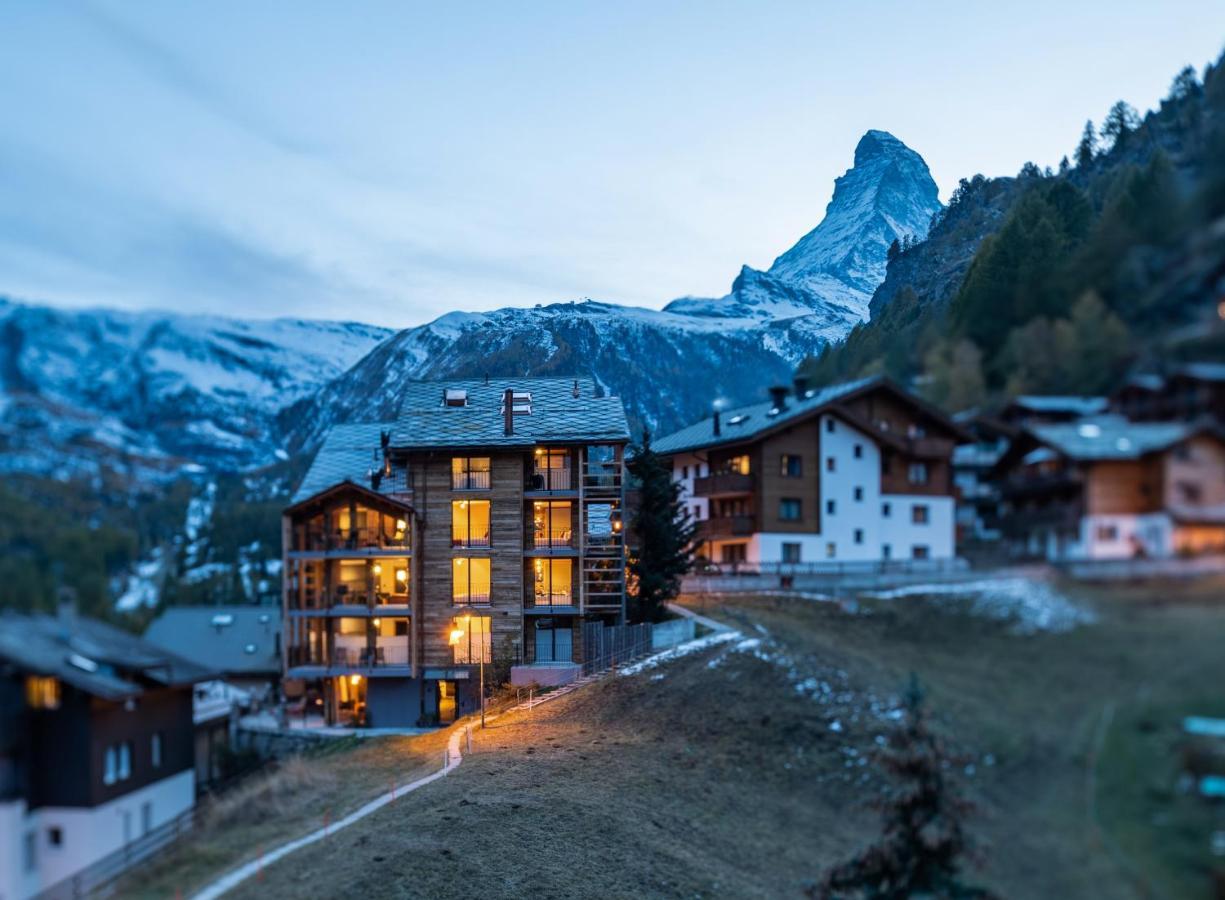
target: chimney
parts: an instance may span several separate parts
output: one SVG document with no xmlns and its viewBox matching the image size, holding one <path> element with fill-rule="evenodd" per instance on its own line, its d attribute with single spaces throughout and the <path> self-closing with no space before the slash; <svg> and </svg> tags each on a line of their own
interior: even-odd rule
<svg viewBox="0 0 1225 900">
<path fill-rule="evenodd" d="M 389 446 L 391 434 L 390 431 L 380 431 L 380 441 L 381 447 L 385 452 Z"/>
<path fill-rule="evenodd" d="M 513 417 L 513 389 L 507 388 L 504 392 L 503 402 L 504 420 L 504 435 L 509 436 L 514 434 Z"/>
<path fill-rule="evenodd" d="M 808 378 L 797 374 L 793 379 L 794 391 L 797 399 L 803 400 L 808 390 L 809 384 Z"/>
<path fill-rule="evenodd" d="M 789 390 L 784 386 L 771 386 L 769 390 L 773 409 L 782 412 L 786 407 L 786 397 Z"/>
<path fill-rule="evenodd" d="M 713 412 L 713 435 L 716 437 L 721 436 L 721 421 L 719 408 L 716 406 Z"/>
</svg>

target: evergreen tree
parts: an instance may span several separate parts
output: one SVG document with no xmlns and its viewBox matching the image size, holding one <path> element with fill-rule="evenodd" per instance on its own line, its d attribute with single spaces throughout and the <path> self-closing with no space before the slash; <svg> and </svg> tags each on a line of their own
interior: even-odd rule
<svg viewBox="0 0 1225 900">
<path fill-rule="evenodd" d="M 1097 134 L 1092 120 L 1087 120 L 1075 153 L 1077 166 L 1082 168 L 1091 164 L 1095 157 L 1097 149 Z"/>
<path fill-rule="evenodd" d="M 958 340 L 945 338 L 937 341 L 924 356 L 924 372 L 926 376 L 922 391 L 924 397 L 949 412 L 957 412 L 979 406 L 986 400 L 987 393 L 980 352 L 973 342 L 965 339 Z"/>
<path fill-rule="evenodd" d="M 1070 169 L 1070 162 L 1066 154 L 1060 160 L 1058 171 L 1059 175 L 1066 175 Z"/>
<path fill-rule="evenodd" d="M 887 252 L 887 264 L 891 263 L 900 255 L 901 251 L 899 240 L 895 238 L 888 247 Z"/>
<path fill-rule="evenodd" d="M 1124 101 L 1119 100 L 1109 110 L 1100 130 L 1101 137 L 1109 142 L 1109 146 L 1111 150 L 1122 148 L 1132 133 L 1137 130 L 1140 124 L 1140 119 L 1136 110 Z"/>
<path fill-rule="evenodd" d="M 1117 316 L 1110 312 L 1097 294 L 1090 291 L 1082 295 L 1071 309 L 1069 318 L 1055 322 L 1054 342 L 1064 361 L 1063 367 L 1068 381 L 1059 389 L 1082 394 L 1096 394 L 1105 392 L 1115 383 L 1130 352 L 1130 336 L 1127 328 Z"/>
<path fill-rule="evenodd" d="M 644 430 L 641 444 L 633 450 L 626 468 L 639 485 L 640 500 L 631 525 L 637 551 L 630 561 L 630 576 L 635 589 L 631 602 L 631 619 L 637 622 L 659 621 L 663 616 L 665 605 L 679 593 L 681 577 L 691 568 L 696 527 L 681 500 L 681 486 L 672 479 L 671 469 L 651 447 L 649 431 Z"/>
<path fill-rule="evenodd" d="M 1194 67 L 1188 65 L 1179 72 L 1174 79 L 1170 90 L 1169 99 L 1175 103 L 1197 95 L 1202 91 Z"/>
<path fill-rule="evenodd" d="M 913 674 L 905 698 L 905 715 L 877 759 L 898 783 L 877 805 L 882 812 L 883 826 L 881 838 L 851 859 L 827 872 L 821 883 L 809 890 L 809 896 L 821 899 L 855 897 L 896 900 L 918 896 L 944 898 L 993 898 L 992 892 L 963 884 L 959 877 L 962 860 L 973 848 L 962 823 L 972 808 L 950 782 L 947 771 L 959 761 L 927 727 L 921 688 Z"/>
</svg>

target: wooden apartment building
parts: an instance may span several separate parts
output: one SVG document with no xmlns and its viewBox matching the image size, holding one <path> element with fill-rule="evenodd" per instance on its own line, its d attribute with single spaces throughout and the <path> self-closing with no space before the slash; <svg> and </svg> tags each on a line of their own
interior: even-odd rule
<svg viewBox="0 0 1225 900">
<path fill-rule="evenodd" d="M 1018 433 L 994 470 L 1002 501 L 1004 535 L 1015 555 L 1047 558 L 1053 561 L 1145 557 L 1155 558 L 1225 551 L 1225 440 L 1216 425 L 1182 422 L 1130 422 L 1119 416 L 1106 415 L 1074 422 L 1032 425 Z"/>
<path fill-rule="evenodd" d="M 675 478 L 681 485 L 688 513 L 698 522 L 701 555 L 712 563 L 730 566 L 764 566 L 945 559 L 954 557 L 954 491 L 950 459 L 955 445 L 969 437 L 944 414 L 884 378 L 871 378 L 813 390 L 800 378 L 792 389 L 773 388 L 769 401 L 720 412 L 654 442 L 655 450 L 670 457 Z"/>
<path fill-rule="evenodd" d="M 523 682 L 555 683 L 573 677 L 582 658 L 582 622 L 622 622 L 625 613 L 624 466 L 629 427 L 619 398 L 597 395 L 591 379 L 523 378 L 421 383 L 410 386 L 393 421 L 336 426 L 330 431 L 284 517 L 285 670 L 290 690 L 301 686 L 307 714 L 318 708 L 327 723 L 362 722 L 376 727 L 446 722 L 478 705 L 480 661 Z"/>
</svg>

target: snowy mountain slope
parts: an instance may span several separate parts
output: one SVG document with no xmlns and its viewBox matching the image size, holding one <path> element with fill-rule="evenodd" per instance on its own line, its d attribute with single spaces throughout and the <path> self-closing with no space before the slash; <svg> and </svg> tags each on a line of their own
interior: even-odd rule
<svg viewBox="0 0 1225 900">
<path fill-rule="evenodd" d="M 856 147 L 853 167 L 836 180 L 834 193 L 822 222 L 777 259 L 766 273 L 744 266 L 729 295 L 718 299 L 682 298 L 664 307 L 667 311 L 692 315 L 725 315 L 729 306 L 742 315 L 777 318 L 784 309 L 792 315 L 809 314 L 850 321 L 852 326 L 868 318 L 868 305 L 877 286 L 885 279 L 888 245 L 906 235 L 922 240 L 926 235 L 933 215 L 940 207 L 937 187 L 922 157 L 888 132 L 873 130 L 866 133 Z"/>
<path fill-rule="evenodd" d="M 272 428 L 274 413 L 333 379 L 392 333 L 385 329 L 359 324 L 286 319 L 258 321 L 149 312 L 136 313 L 107 310 L 59 310 L 0 301 L 0 470 L 46 472 L 94 471 L 100 460 L 153 471 L 175 468 L 185 460 L 208 467 L 242 466 L 267 459 L 280 444 Z"/>
<path fill-rule="evenodd" d="M 280 418 L 292 444 L 311 445 L 332 422 L 394 414 L 404 382 L 426 378 L 582 373 L 625 399 L 633 424 L 666 431 L 707 413 L 716 397 L 740 402 L 757 395 L 767 382 L 787 382 L 798 361 L 841 338 L 866 317 L 872 292 L 884 277 L 888 244 L 906 234 L 922 239 L 938 206 L 936 186 L 921 157 L 887 132 L 870 131 L 858 142 L 854 166 L 839 179 L 822 223 L 777 260 L 767 273 L 744 266 L 726 296 L 718 299 L 680 298 L 659 311 L 591 301 L 555 304 L 528 309 L 509 308 L 482 314 L 452 313 L 426 325 L 402 331 L 320 393 L 289 410 Z"/>
</svg>

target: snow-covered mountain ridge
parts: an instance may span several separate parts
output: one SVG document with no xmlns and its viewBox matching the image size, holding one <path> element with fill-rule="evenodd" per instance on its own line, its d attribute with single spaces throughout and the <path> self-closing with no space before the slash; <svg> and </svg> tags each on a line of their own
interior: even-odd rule
<svg viewBox="0 0 1225 900">
<path fill-rule="evenodd" d="M 590 300 L 475 313 L 455 312 L 398 333 L 359 324 L 294 320 L 255 321 L 158 313 L 59 310 L 0 302 L 0 471 L 70 472 L 106 463 L 154 473 L 194 465 L 215 471 L 258 466 L 313 445 L 332 422 L 394 415 L 404 384 L 416 379 L 489 375 L 583 374 L 624 399 L 634 423 L 665 432 L 707 412 L 716 397 L 736 402 L 753 398 L 769 382 L 786 382 L 801 359 L 840 339 L 866 317 L 871 293 L 884 277 L 888 245 L 905 234 L 921 240 L 937 207 L 937 189 L 921 157 L 886 132 L 870 131 L 858 142 L 853 166 L 837 180 L 823 220 L 764 272 L 744 265 L 724 298 L 680 298 L 659 311 Z"/>
</svg>

